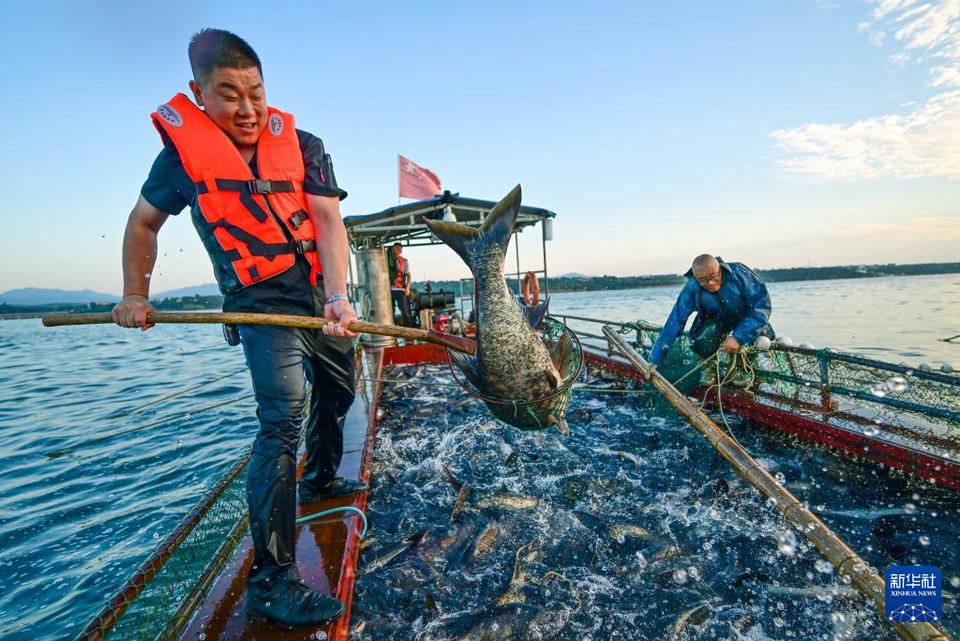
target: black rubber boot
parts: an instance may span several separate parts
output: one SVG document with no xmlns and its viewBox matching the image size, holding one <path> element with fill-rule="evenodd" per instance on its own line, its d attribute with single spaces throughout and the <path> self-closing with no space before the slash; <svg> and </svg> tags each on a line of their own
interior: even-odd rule
<svg viewBox="0 0 960 641">
<path fill-rule="evenodd" d="M 267 621 L 288 629 L 317 626 L 337 618 L 344 612 L 344 606 L 338 599 L 313 591 L 300 580 L 292 579 L 274 583 L 271 588 L 265 590 L 254 585 L 248 585 L 246 610 L 248 618 L 255 621 Z"/>
<path fill-rule="evenodd" d="M 360 481 L 349 480 L 342 477 L 336 477 L 335 479 L 318 490 L 315 490 L 311 485 L 307 484 L 301 483 L 298 491 L 299 503 L 308 503 L 317 501 L 328 498 L 347 497 L 362 493 L 367 492 L 369 488 L 368 484 Z"/>
</svg>

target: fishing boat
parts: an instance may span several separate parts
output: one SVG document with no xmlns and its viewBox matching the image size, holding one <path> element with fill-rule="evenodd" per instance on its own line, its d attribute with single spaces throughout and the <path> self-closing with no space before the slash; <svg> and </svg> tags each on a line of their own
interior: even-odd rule
<svg viewBox="0 0 960 641">
<path fill-rule="evenodd" d="M 736 414 L 754 429 L 785 432 L 805 444 L 824 448 L 885 473 L 905 475 L 960 491 L 960 375 L 910 367 L 831 350 L 782 343 L 749 352 L 748 385 L 721 384 L 701 384 L 696 359 L 682 338 L 661 370 L 685 392 L 719 417 Z M 289 631 L 245 619 L 245 581 L 252 559 L 244 488 L 247 454 L 230 467 L 86 625 L 79 638 L 294 639 L 345 639 L 349 636 L 360 543 L 365 530 L 366 495 L 314 504 L 300 518 L 324 514 L 301 524 L 296 542 L 298 564 L 304 582 L 343 601 L 347 609 L 341 618 L 321 629 Z M 424 217 L 478 225 L 496 203 L 447 193 L 434 199 L 392 207 L 378 213 L 345 218 L 353 256 L 351 266 L 352 296 L 364 321 L 393 322 L 384 248 L 395 242 L 410 246 L 438 244 L 422 221 Z M 369 481 L 378 426 L 384 418 L 380 402 L 384 382 L 393 368 L 414 364 L 438 364 L 448 361 L 443 346 L 365 334 L 357 350 L 357 398 L 344 424 L 344 454 L 340 475 Z M 644 382 L 643 371 L 613 347 L 609 333 L 613 329 L 643 355 L 654 342 L 661 327 L 646 321 L 590 318 L 553 311 L 553 318 L 572 329 L 581 340 L 586 368 L 615 377 L 624 388 Z M 555 214 L 545 208 L 522 207 L 513 238 L 517 261 L 508 277 L 520 296 L 525 294 L 521 282 L 528 273 L 548 295 L 547 250 Z M 418 297 L 421 323 L 429 325 L 439 316 L 469 315 L 473 288 L 466 282 L 460 292 L 425 293 Z M 543 261 L 532 268 L 520 268 L 520 235 L 538 229 Z"/>
</svg>

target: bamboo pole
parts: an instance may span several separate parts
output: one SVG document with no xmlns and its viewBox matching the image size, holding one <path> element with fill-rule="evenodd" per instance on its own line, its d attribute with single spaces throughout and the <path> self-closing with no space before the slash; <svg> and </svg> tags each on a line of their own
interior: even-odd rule
<svg viewBox="0 0 960 641">
<path fill-rule="evenodd" d="M 147 314 L 147 323 L 263 325 L 316 329 L 334 321 L 325 318 L 277 314 L 204 312 L 152 312 Z M 473 355 L 476 349 L 476 341 L 438 331 L 356 321 L 352 321 L 348 326 L 349 331 L 381 335 L 434 343 L 456 351 Z M 99 313 L 65 314 L 53 314 L 42 317 L 43 325 L 49 327 L 96 324 L 110 324 L 115 322 L 109 312 Z"/>
<path fill-rule="evenodd" d="M 659 373 L 655 371 L 648 381 L 695 427 L 734 468 L 739 475 L 765 496 L 774 500 L 778 509 L 833 565 L 841 576 L 847 576 L 859 593 L 873 601 L 884 620 L 888 621 L 903 638 L 913 641 L 945 641 L 951 638 L 930 623 L 898 623 L 889 620 L 884 607 L 885 588 L 884 579 L 874 573 L 867 562 L 862 558 L 810 511 L 804 508 L 800 501 L 781 485 L 735 441 L 718 427 L 711 419 Z M 611 326 L 605 325 L 602 331 L 609 340 L 632 364 L 643 372 L 647 371 L 647 362 Z"/>
</svg>

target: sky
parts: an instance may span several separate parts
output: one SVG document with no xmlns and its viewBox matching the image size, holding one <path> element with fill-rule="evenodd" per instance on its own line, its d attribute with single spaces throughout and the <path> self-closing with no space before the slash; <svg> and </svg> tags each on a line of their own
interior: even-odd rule
<svg viewBox="0 0 960 641">
<path fill-rule="evenodd" d="M 351 194 L 340 206 L 345 215 L 374 213 L 397 203 L 397 153 L 439 174 L 444 188 L 474 198 L 497 200 L 520 182 L 526 203 L 557 212 L 548 261 L 551 274 L 628 275 L 683 272 L 694 255 L 708 252 L 761 269 L 813 265 L 960 261 L 960 1 L 608 2 L 201 3 L 172 0 L 160 4 L 115 2 L 37 2 L 8 5 L 0 54 L 6 63 L 0 162 L 4 183 L 0 253 L 0 292 L 21 287 L 87 288 L 118 295 L 121 290 L 120 252 L 124 224 L 161 144 L 148 115 L 177 92 L 188 92 L 187 42 L 200 27 L 228 28 L 248 40 L 262 59 L 269 104 L 296 115 L 298 127 L 322 137 L 333 159 L 339 184 Z M 186 213 L 169 219 L 160 234 L 160 258 L 151 280 L 153 292 L 214 281 L 209 263 Z M 440 246 L 407 250 L 415 280 L 458 278 L 469 272 L 452 251 Z M 540 236 L 530 231 L 519 236 L 524 267 L 539 267 Z"/>
</svg>

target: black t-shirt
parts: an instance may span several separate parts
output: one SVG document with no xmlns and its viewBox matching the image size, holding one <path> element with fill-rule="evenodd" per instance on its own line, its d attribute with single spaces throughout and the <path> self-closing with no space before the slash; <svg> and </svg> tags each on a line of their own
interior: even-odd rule
<svg viewBox="0 0 960 641">
<path fill-rule="evenodd" d="M 310 266 L 304 258 L 298 254 L 296 264 L 288 270 L 225 296 L 223 310 L 229 312 L 278 313 L 312 316 L 322 316 L 324 295 L 322 281 L 315 288 L 309 284 Z M 177 215 L 193 203 L 197 196 L 194 184 L 184 168 L 175 145 L 169 139 L 155 160 L 140 193 L 152 206 L 170 215 Z M 336 196 L 342 201 L 348 194 L 337 186 L 330 155 L 326 153 L 321 139 L 307 132 L 297 129 L 297 134 L 305 168 L 304 191 L 313 195 Z M 259 178 L 256 153 L 249 164 L 254 176 Z"/>
</svg>

